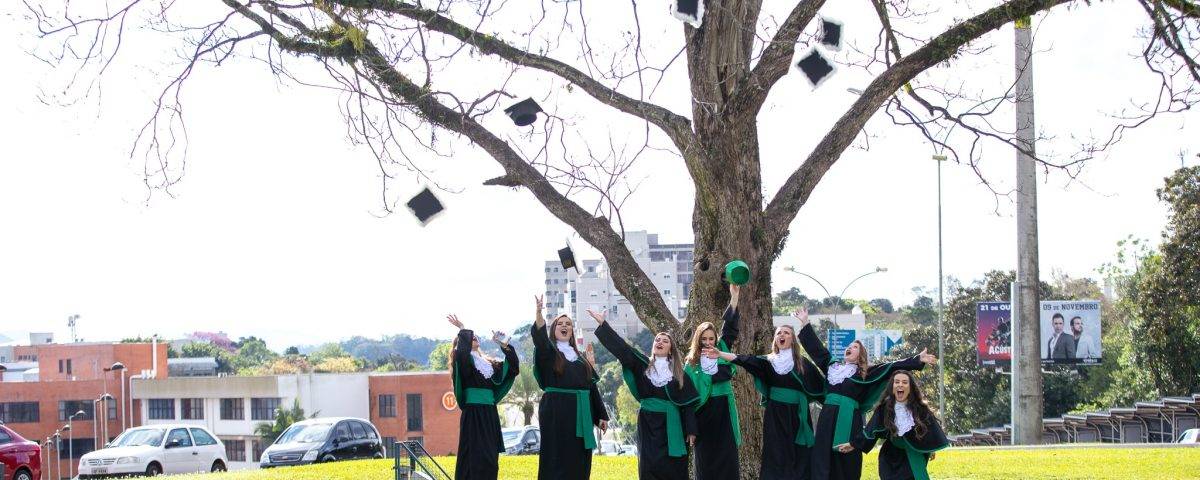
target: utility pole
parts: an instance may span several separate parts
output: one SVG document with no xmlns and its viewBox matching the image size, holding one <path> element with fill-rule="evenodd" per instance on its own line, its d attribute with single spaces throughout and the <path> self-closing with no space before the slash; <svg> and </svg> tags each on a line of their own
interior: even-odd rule
<svg viewBox="0 0 1200 480">
<path fill-rule="evenodd" d="M 942 204 L 942 163 L 948 159 L 946 155 L 932 155 L 937 164 L 938 236 L 938 318 L 938 355 L 939 360 L 937 364 L 938 384 L 938 410 L 943 419 L 946 420 L 945 399 L 945 378 L 943 369 L 944 359 L 944 292 L 943 253 L 943 227 Z"/>
<path fill-rule="evenodd" d="M 1016 140 L 1021 149 L 1017 153 L 1017 241 L 1016 308 L 1020 309 L 1011 313 L 1019 319 L 1019 334 L 1013 343 L 1015 405 L 1012 418 L 1013 434 L 1012 441 L 1013 445 L 1031 445 L 1040 443 L 1042 431 L 1043 391 L 1040 363 L 1040 344 L 1038 247 L 1035 149 L 1035 132 L 1031 22 L 1028 16 L 1015 21 L 1016 115 Z"/>
</svg>

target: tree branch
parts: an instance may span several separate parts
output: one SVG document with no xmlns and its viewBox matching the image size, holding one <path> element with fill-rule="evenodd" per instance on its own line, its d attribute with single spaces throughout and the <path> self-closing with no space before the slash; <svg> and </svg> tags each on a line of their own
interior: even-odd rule
<svg viewBox="0 0 1200 480">
<path fill-rule="evenodd" d="M 394 0 L 329 0 L 334 3 L 355 9 L 371 9 L 400 15 L 419 22 L 430 30 L 445 34 L 474 47 L 483 53 L 500 57 L 514 64 L 533 68 L 553 74 L 579 87 L 595 99 L 618 110 L 642 119 L 661 128 L 682 151 L 692 141 L 691 122 L 686 118 L 658 105 L 624 95 L 602 84 L 583 72 L 563 62 L 541 55 L 534 54 L 513 46 L 493 36 L 481 33 L 432 10 Z"/>
<path fill-rule="evenodd" d="M 765 226 L 769 240 L 775 243 L 782 242 L 791 222 L 823 176 L 836 161 L 883 102 L 920 73 L 952 57 L 964 44 L 1017 19 L 1072 1 L 1068 0 L 1011 0 L 954 26 L 908 56 L 898 61 L 875 79 L 829 131 L 804 162 L 786 181 L 765 209 Z"/>
<path fill-rule="evenodd" d="M 763 52 L 750 74 L 750 80 L 738 94 L 736 103 L 743 112 L 757 112 L 773 87 L 790 69 L 796 43 L 800 35 L 824 4 L 826 0 L 802 0 L 795 6 Z"/>
</svg>

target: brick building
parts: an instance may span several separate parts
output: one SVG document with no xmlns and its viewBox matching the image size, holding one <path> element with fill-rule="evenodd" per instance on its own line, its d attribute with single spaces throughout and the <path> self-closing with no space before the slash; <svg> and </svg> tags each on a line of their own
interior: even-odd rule
<svg viewBox="0 0 1200 480">
<path fill-rule="evenodd" d="M 44 441 L 61 427 L 70 422 L 73 432 L 64 435 L 60 457 L 66 459 L 69 452 L 76 458 L 94 449 L 97 443 L 104 443 L 102 431 L 107 427 L 109 440 L 122 432 L 122 423 L 135 422 L 140 413 L 137 405 L 129 402 L 128 395 L 131 376 L 167 375 L 167 346 L 163 344 L 139 343 L 78 343 L 62 344 L 31 342 L 33 344 L 14 347 L 15 359 L 29 367 L 15 374 L 5 374 L 0 385 L 0 421 L 30 440 Z M 118 362 L 125 366 L 124 372 L 107 370 Z M 115 400 L 108 402 L 95 402 L 107 392 Z"/>
<path fill-rule="evenodd" d="M 451 379 L 448 371 L 435 372 L 403 372 L 371 374 L 369 378 L 370 404 L 370 418 L 390 445 L 392 440 L 420 440 L 432 455 L 445 455 L 457 452 L 459 434 L 459 411 L 453 396 Z"/>
</svg>

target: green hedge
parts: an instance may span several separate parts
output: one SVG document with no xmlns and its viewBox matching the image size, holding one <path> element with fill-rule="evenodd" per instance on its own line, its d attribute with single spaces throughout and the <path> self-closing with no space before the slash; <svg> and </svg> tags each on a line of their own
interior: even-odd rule
<svg viewBox="0 0 1200 480">
<path fill-rule="evenodd" d="M 1003 450 L 969 450 L 953 449 L 941 452 L 930 465 L 931 477 L 938 479 L 1195 479 L 1200 471 L 1200 448 L 1133 448 L 1125 449 L 1080 447 L 1071 449 Z M 364 460 L 265 470 L 250 470 L 209 475 L 192 475 L 173 477 L 182 480 L 392 480 L 393 476 L 390 460 Z M 633 480 L 637 478 L 636 458 L 631 457 L 594 457 L 592 480 Z M 536 478 L 537 456 L 501 456 L 500 480 L 527 480 Z M 863 479 L 876 479 L 876 453 L 865 456 Z M 453 475 L 454 457 L 439 457 L 437 461 Z"/>
</svg>

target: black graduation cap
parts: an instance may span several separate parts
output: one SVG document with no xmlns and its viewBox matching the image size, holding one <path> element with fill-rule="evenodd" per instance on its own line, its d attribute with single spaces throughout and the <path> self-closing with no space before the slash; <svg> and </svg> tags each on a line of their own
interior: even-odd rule
<svg viewBox="0 0 1200 480">
<path fill-rule="evenodd" d="M 427 225 L 432 219 L 444 210 L 444 206 L 427 186 L 419 193 L 410 199 L 406 204 L 410 211 L 416 216 L 423 226 Z"/>
<path fill-rule="evenodd" d="M 842 38 L 843 24 L 839 21 L 822 16 L 821 21 L 821 36 L 820 41 L 827 47 L 834 50 L 840 50 L 842 45 Z"/>
<path fill-rule="evenodd" d="M 564 269 L 564 272 L 569 269 L 574 268 L 578 275 L 580 272 L 573 251 L 570 246 L 569 241 L 565 248 L 558 250 L 558 254 L 562 268 Z"/>
<path fill-rule="evenodd" d="M 539 105 L 531 98 L 527 98 L 505 109 L 504 112 L 509 115 L 517 126 L 527 126 L 535 122 L 537 117 L 537 113 L 543 111 Z"/>
<path fill-rule="evenodd" d="M 829 78 L 836 69 L 834 65 L 828 60 L 814 47 L 795 65 L 802 71 L 814 88 L 818 86 L 825 80 Z"/>
<path fill-rule="evenodd" d="M 701 27 L 701 20 L 703 16 L 703 4 L 702 0 L 673 0 L 671 8 L 672 15 L 678 19 L 686 22 L 697 28 Z"/>
</svg>

